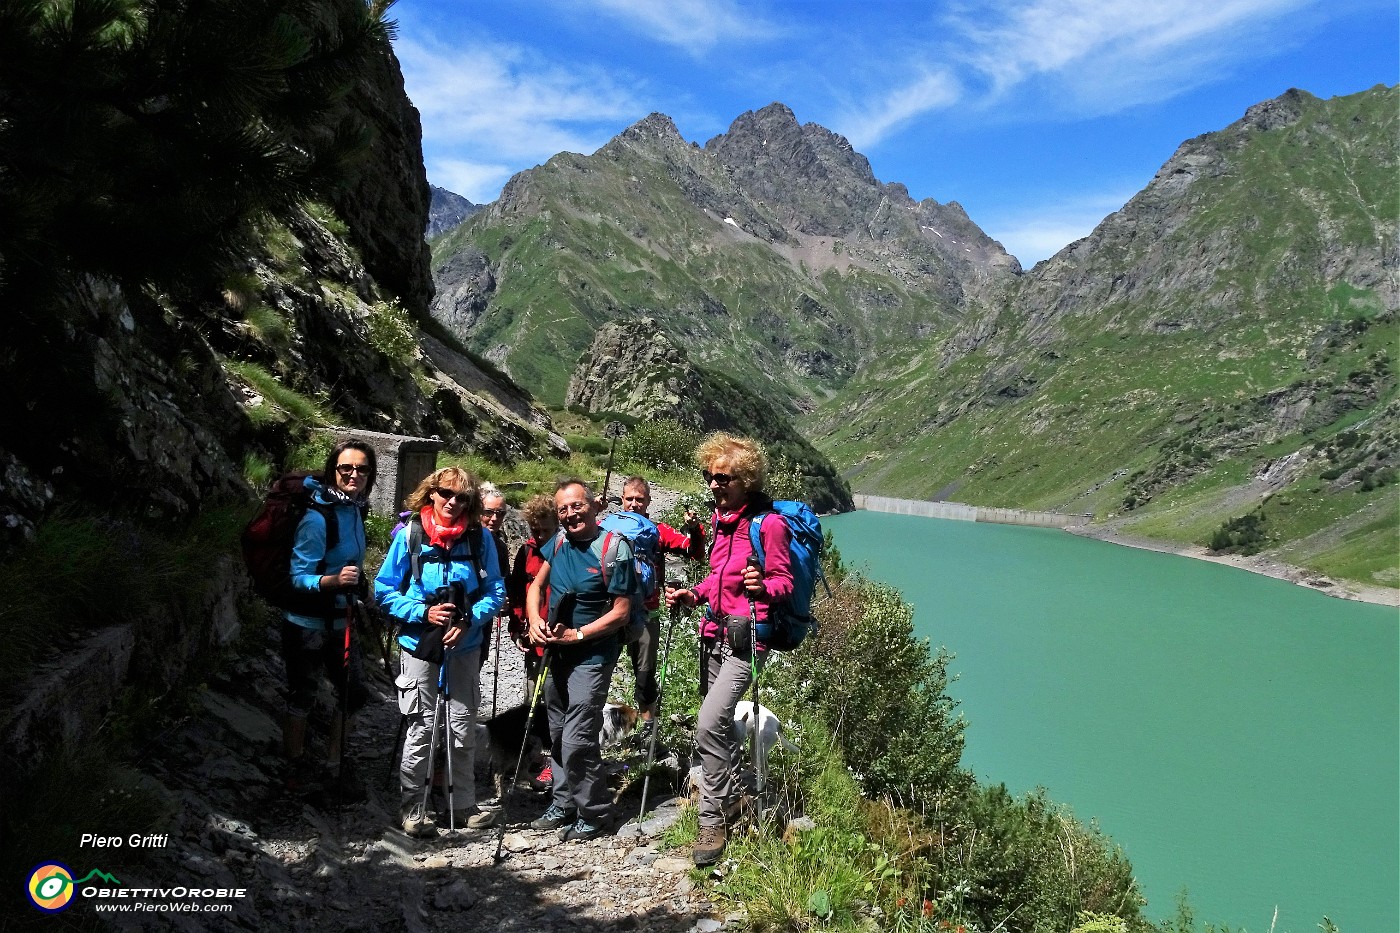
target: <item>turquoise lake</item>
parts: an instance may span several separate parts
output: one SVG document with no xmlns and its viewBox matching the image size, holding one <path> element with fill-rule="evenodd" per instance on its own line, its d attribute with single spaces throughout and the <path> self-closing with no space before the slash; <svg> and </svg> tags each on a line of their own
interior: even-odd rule
<svg viewBox="0 0 1400 933">
<path fill-rule="evenodd" d="M 1278 908 L 1277 933 L 1312 933 L 1325 914 L 1346 933 L 1391 933 L 1400 929 L 1400 611 L 1345 601 L 1235 569 L 1076 537 L 1062 531 L 859 512 L 825 519 L 847 564 L 900 589 L 915 607 L 917 632 L 956 654 L 950 690 L 967 722 L 964 767 L 1019 794 L 1040 785 L 1084 821 L 1094 819 L 1129 855 L 1154 922 L 1174 915 L 1177 895 L 1185 888 L 1200 927 L 1207 923 L 1266 933 Z"/>
</svg>

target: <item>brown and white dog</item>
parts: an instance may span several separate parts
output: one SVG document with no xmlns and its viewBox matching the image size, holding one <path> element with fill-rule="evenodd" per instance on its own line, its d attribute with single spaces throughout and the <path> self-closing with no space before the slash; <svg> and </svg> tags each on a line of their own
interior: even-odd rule
<svg viewBox="0 0 1400 933">
<path fill-rule="evenodd" d="M 605 703 L 599 737 L 600 749 L 617 746 L 636 729 L 639 721 L 639 713 L 637 709 L 624 704 Z"/>
</svg>

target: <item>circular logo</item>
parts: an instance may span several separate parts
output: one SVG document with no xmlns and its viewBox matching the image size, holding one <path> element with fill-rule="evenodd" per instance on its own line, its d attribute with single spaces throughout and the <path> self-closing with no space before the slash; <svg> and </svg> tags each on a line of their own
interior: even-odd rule
<svg viewBox="0 0 1400 933">
<path fill-rule="evenodd" d="M 50 913 L 60 912 L 70 906 L 74 896 L 74 887 L 72 871 L 66 866 L 55 861 L 37 866 L 30 875 L 27 886 L 27 892 L 30 900 L 37 909 Z"/>
</svg>

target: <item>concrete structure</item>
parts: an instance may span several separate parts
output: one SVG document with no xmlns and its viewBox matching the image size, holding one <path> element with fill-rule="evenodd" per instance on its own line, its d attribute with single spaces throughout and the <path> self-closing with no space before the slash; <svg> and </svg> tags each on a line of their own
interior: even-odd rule
<svg viewBox="0 0 1400 933">
<path fill-rule="evenodd" d="M 425 438 L 337 428 L 332 431 L 336 443 L 346 440 L 358 440 L 369 444 L 376 451 L 378 474 L 371 498 L 371 510 L 386 515 L 395 515 L 401 510 L 404 499 L 425 477 L 436 469 L 438 453 L 444 444 L 437 437 Z"/>
<path fill-rule="evenodd" d="M 960 503 L 902 499 L 856 494 L 853 498 L 857 509 L 944 519 L 1060 528 L 1086 524 L 1092 516 L 1085 514 L 1067 514 L 1003 508 L 973 506 Z"/>
</svg>

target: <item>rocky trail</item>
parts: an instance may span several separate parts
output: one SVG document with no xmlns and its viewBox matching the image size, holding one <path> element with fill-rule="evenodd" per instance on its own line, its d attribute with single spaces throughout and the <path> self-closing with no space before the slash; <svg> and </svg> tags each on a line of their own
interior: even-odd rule
<svg viewBox="0 0 1400 933">
<path fill-rule="evenodd" d="M 617 806 L 617 832 L 589 842 L 559 842 L 555 833 L 530 831 L 525 825 L 548 806 L 546 795 L 519 785 L 509 800 L 503 859 L 495 863 L 497 829 L 463 830 L 426 840 L 412 839 L 399 830 L 397 778 L 389 770 L 399 719 L 391 682 L 377 658 L 364 660 L 372 702 L 354 718 L 348 750 L 368 792 L 366 801 L 338 808 L 290 795 L 281 782 L 279 753 L 282 670 L 275 629 L 268 627 L 262 651 L 236 660 L 208 685 L 195 712 L 167 734 L 140 764 L 154 792 L 167 798 L 176 815 L 168 822 L 169 847 L 121 880 L 127 887 L 177 884 L 247 889 L 230 914 L 124 914 L 111 925 L 124 930 L 264 930 L 409 931 L 585 930 L 716 931 L 727 923 L 690 876 L 688 851 L 664 852 L 655 837 L 679 817 L 681 802 L 653 781 L 652 801 L 664 801 L 644 827 L 635 825 L 639 791 L 633 788 Z M 500 707 L 522 701 L 523 685 L 519 653 L 506 643 L 500 666 Z M 491 715 L 493 663 L 488 661 L 482 673 L 483 716 Z M 489 807 L 497 802 L 478 758 L 478 800 Z M 331 709 L 331 693 L 326 686 L 318 708 Z"/>
</svg>

